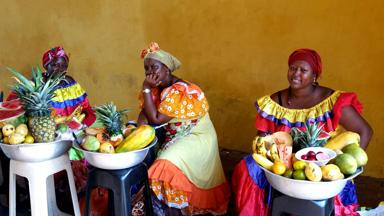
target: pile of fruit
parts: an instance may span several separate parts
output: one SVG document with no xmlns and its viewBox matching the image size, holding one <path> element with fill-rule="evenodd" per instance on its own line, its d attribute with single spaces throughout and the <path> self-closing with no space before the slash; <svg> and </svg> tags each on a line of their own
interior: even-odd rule
<svg viewBox="0 0 384 216">
<path fill-rule="evenodd" d="M 19 144 L 24 143 L 29 144 L 34 143 L 34 139 L 30 133 L 26 124 L 21 124 L 16 127 L 11 124 L 7 124 L 2 127 L 2 129 L 0 133 L 0 139 L 1 143 L 10 144 L 14 145 L 15 144 Z"/>
<path fill-rule="evenodd" d="M 85 129 L 86 136 L 83 139 L 80 145 L 84 150 L 103 153 L 118 153 L 131 151 L 141 149 L 145 147 L 151 143 L 155 137 L 155 129 L 148 125 L 142 125 L 137 128 L 133 125 L 124 126 L 122 119 L 122 117 L 128 110 L 117 111 L 116 106 L 112 103 L 108 103 L 108 104 L 96 107 L 97 120 L 104 126 L 99 128 L 89 128 Z"/>
<path fill-rule="evenodd" d="M 51 105 L 55 90 L 58 88 L 60 83 L 64 78 L 64 74 L 59 74 L 50 78 L 45 81 L 42 77 L 42 71 L 37 67 L 32 69 L 32 80 L 24 76 L 19 72 L 13 69 L 9 69 L 12 73 L 16 82 L 12 87 L 12 91 L 17 95 L 17 99 L 0 103 L 0 126 L 1 130 L 0 137 L 0 142 L 8 144 L 18 144 L 45 143 L 52 142 L 63 137 L 57 135 L 62 135 L 62 127 L 57 125 L 57 121 L 59 116 L 55 116 Z M 64 118 L 65 120 L 72 119 L 73 115 Z M 81 109 L 73 113 L 76 114 Z M 70 131 L 68 135 L 72 135 Z"/>
<path fill-rule="evenodd" d="M 279 132 L 263 137 L 257 136 L 253 142 L 253 158 L 259 165 L 272 172 L 278 175 L 298 180 L 321 181 L 330 181 L 342 179 L 346 176 L 350 175 L 356 172 L 358 168 L 366 165 L 368 161 L 368 157 L 364 150 L 359 146 L 360 138 L 358 134 L 350 131 L 343 132 L 329 140 L 324 138 L 324 134 L 321 127 L 315 124 L 311 124 L 306 126 L 305 130 L 292 129 L 291 133 L 283 132 Z M 334 151 L 338 154 L 334 159 L 329 161 L 326 165 L 320 167 L 315 163 L 310 161 L 322 160 L 327 159 L 328 155 L 322 152 L 309 152 L 301 157 L 302 160 L 296 158 L 292 150 L 292 145 L 297 145 L 302 148 L 313 147 L 324 147 Z"/>
</svg>

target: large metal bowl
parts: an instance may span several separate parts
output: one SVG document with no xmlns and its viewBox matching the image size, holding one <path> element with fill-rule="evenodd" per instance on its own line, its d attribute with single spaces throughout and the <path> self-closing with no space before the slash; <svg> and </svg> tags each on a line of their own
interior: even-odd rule
<svg viewBox="0 0 384 216">
<path fill-rule="evenodd" d="M 57 141 L 46 143 L 21 144 L 12 145 L 0 143 L 0 146 L 5 155 L 9 158 L 13 160 L 23 161 L 28 162 L 39 162 L 55 158 L 60 156 L 67 152 L 70 148 L 72 144 L 72 140 L 57 140 Z"/>
<path fill-rule="evenodd" d="M 93 152 L 82 149 L 77 143 L 73 142 L 73 147 L 83 152 L 86 160 L 93 166 L 102 169 L 111 170 L 115 170 L 128 168 L 136 165 L 140 163 L 144 160 L 147 155 L 150 148 L 156 145 L 157 141 L 156 137 L 147 147 L 138 150 L 120 153 L 107 153 Z"/>
<path fill-rule="evenodd" d="M 279 191 L 284 194 L 295 198 L 309 200 L 324 200 L 335 196 L 342 191 L 348 181 L 354 178 L 363 172 L 363 168 L 361 167 L 353 174 L 344 179 L 337 180 L 333 181 L 328 181 L 314 182 L 306 180 L 298 180 L 292 179 L 277 175 L 266 169 L 260 166 L 264 171 L 267 179 L 273 188 Z"/>
</svg>

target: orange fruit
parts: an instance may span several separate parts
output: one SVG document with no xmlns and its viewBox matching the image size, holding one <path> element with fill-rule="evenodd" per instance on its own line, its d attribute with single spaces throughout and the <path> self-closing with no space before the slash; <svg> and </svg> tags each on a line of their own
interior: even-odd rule
<svg viewBox="0 0 384 216">
<path fill-rule="evenodd" d="M 278 161 L 274 163 L 272 167 L 273 174 L 274 173 L 278 175 L 282 175 L 284 174 L 286 170 L 286 166 L 283 164 L 285 163 L 279 162 Z"/>
</svg>

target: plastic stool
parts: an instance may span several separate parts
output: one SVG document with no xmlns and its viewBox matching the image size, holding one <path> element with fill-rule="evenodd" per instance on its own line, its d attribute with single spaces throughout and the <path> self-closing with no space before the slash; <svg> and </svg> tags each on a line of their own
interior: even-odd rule
<svg viewBox="0 0 384 216">
<path fill-rule="evenodd" d="M 137 185 L 143 182 L 145 187 L 144 193 L 145 203 L 145 215 L 149 216 L 153 214 L 151 199 L 151 194 L 149 184 L 147 171 L 147 167 L 144 162 L 130 168 L 118 170 L 106 170 L 93 167 L 90 170 L 88 175 L 86 191 L 85 216 L 90 216 L 90 197 L 92 189 L 99 186 L 109 189 L 108 198 L 108 215 L 125 216 L 130 216 L 132 211 L 131 204 L 132 188 Z"/>
<path fill-rule="evenodd" d="M 27 178 L 29 183 L 29 187 L 31 206 L 31 210 L 32 216 L 42 216 L 63 215 L 64 213 L 60 212 L 57 207 L 53 174 L 66 169 L 70 188 L 74 212 L 76 216 L 80 216 L 80 213 L 77 195 L 73 174 L 70 161 L 68 155 L 66 154 L 53 159 L 40 162 L 29 162 L 10 160 L 9 187 L 9 216 L 16 216 L 16 175 L 22 176 Z"/>
<path fill-rule="evenodd" d="M 299 199 L 284 195 L 274 198 L 272 206 L 272 216 L 279 216 L 285 213 L 293 214 L 303 216 L 311 215 L 312 216 L 328 216 L 332 214 L 334 207 L 334 202 L 333 198 L 325 200 L 320 200 L 316 201 Z"/>
</svg>

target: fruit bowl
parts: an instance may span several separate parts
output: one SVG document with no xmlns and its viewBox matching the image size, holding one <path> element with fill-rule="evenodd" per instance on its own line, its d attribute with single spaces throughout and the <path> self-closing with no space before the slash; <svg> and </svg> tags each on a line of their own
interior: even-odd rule
<svg viewBox="0 0 384 216">
<path fill-rule="evenodd" d="M 13 145 L 0 143 L 0 146 L 5 155 L 9 158 L 13 160 L 23 161 L 28 162 L 39 162 L 55 158 L 62 155 L 67 152 L 70 148 L 73 140 L 58 140 L 52 142 L 44 143 L 22 144 L 17 144 Z"/>
<path fill-rule="evenodd" d="M 342 191 L 346 184 L 348 180 L 350 180 L 361 174 L 363 171 L 363 167 L 358 168 L 355 173 L 343 179 L 331 181 L 326 181 L 316 182 L 305 180 L 299 180 L 287 178 L 283 176 L 277 175 L 266 169 L 261 166 L 258 166 L 264 170 L 267 179 L 271 186 L 282 193 L 295 198 L 309 200 L 324 200 L 335 196 Z"/>
<path fill-rule="evenodd" d="M 80 151 L 84 153 L 85 159 L 93 166 L 102 169 L 111 170 L 115 170 L 128 168 L 136 165 L 142 162 L 146 157 L 150 148 L 155 146 L 157 142 L 156 136 L 153 141 L 146 147 L 138 150 L 120 153 L 107 153 L 93 152 L 82 149 L 76 142 L 73 142 L 73 147 Z"/>
<path fill-rule="evenodd" d="M 310 147 L 299 150 L 295 155 L 296 159 L 307 162 L 308 163 L 314 163 L 318 165 L 319 166 L 323 166 L 325 165 L 331 160 L 337 156 L 337 153 L 331 149 L 326 148 L 322 147 Z M 311 161 L 309 157 L 308 159 L 303 159 L 303 157 L 306 158 L 309 153 L 309 156 L 311 156 L 312 155 L 310 153 L 314 153 L 312 154 L 313 159 Z"/>
</svg>

